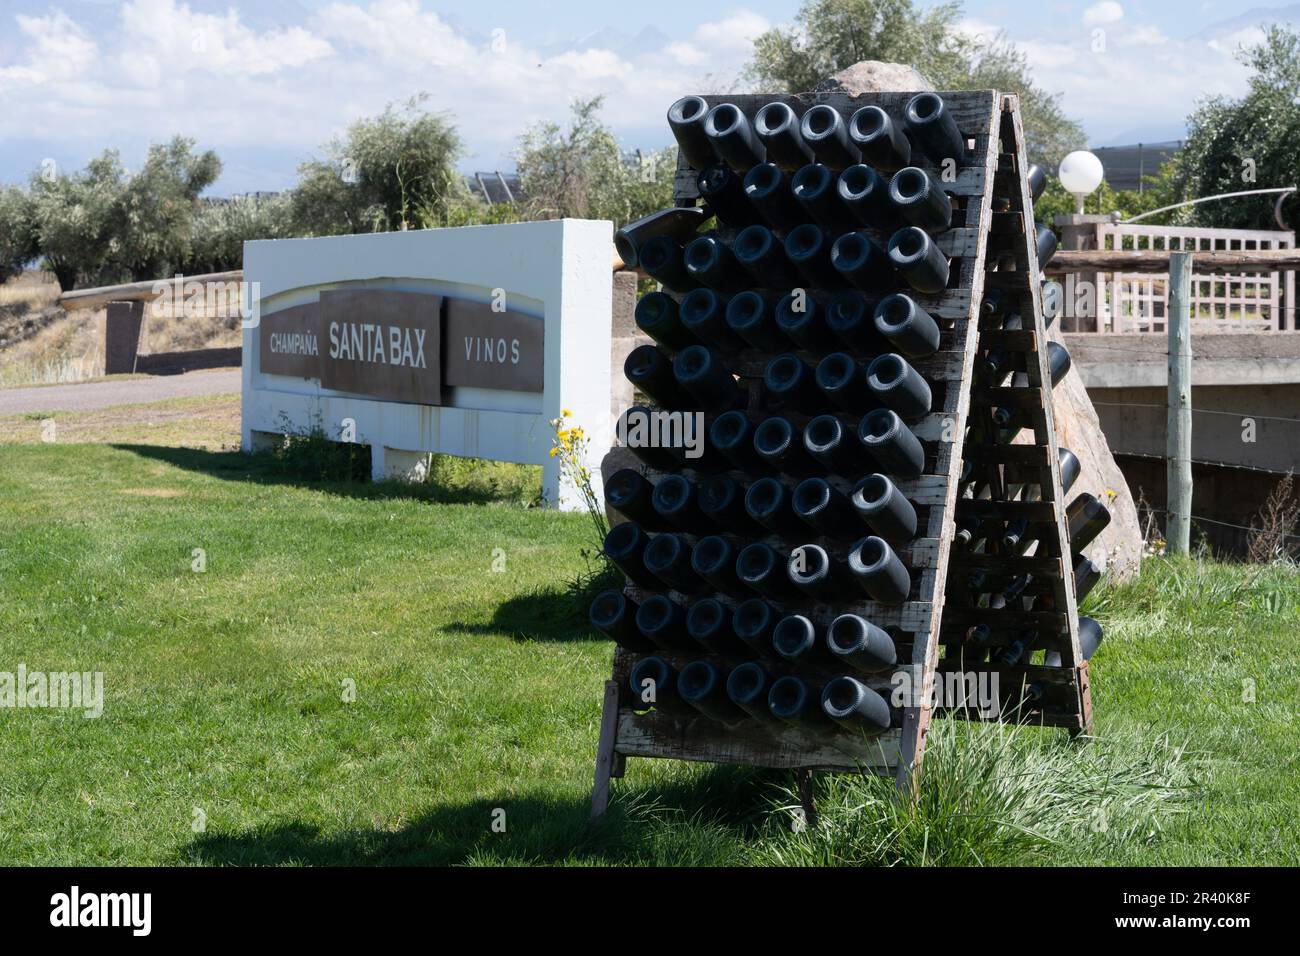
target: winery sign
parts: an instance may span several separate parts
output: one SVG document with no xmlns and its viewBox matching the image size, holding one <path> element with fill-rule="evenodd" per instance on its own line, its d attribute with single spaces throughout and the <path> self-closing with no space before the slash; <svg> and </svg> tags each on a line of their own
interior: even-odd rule
<svg viewBox="0 0 1300 956">
<path fill-rule="evenodd" d="M 411 476 L 430 451 L 544 465 L 543 496 L 562 507 L 572 501 L 571 489 L 563 489 L 550 451 L 550 422 L 565 408 L 593 441 L 590 453 L 597 462 L 610 441 L 610 223 L 565 219 L 561 221 L 317 239 L 251 242 L 245 245 L 246 317 L 244 335 L 244 448 L 254 450 L 277 440 L 284 432 L 320 427 L 328 437 L 370 445 L 375 477 Z"/>
<path fill-rule="evenodd" d="M 433 293 L 360 288 L 322 291 L 318 299 L 262 317 L 258 328 L 262 372 L 320 380 L 321 387 L 368 396 L 380 400 L 442 405 L 442 387 L 481 387 L 541 394 L 544 383 L 544 319 L 508 309 L 505 296 L 491 304 Z"/>
</svg>

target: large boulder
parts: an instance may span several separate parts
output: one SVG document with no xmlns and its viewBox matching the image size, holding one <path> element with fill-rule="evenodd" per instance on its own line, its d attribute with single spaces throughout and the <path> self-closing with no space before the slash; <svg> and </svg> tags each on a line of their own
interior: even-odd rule
<svg viewBox="0 0 1300 956">
<path fill-rule="evenodd" d="M 1073 367 L 1053 390 L 1053 409 L 1058 445 L 1068 448 L 1080 459 L 1080 475 L 1067 497 L 1067 503 L 1083 492 L 1090 492 L 1109 507 L 1112 518 L 1110 525 L 1085 551 L 1091 560 L 1110 575 L 1120 579 L 1138 571 L 1142 554 L 1143 542 L 1136 505 L 1126 480 L 1111 453 L 1097 415 L 1079 372 Z M 1048 338 L 1063 345 L 1059 320 L 1048 331 Z"/>
<path fill-rule="evenodd" d="M 817 84 L 812 92 L 843 92 L 855 95 L 872 92 L 895 91 L 914 92 L 934 90 L 934 86 L 913 67 L 903 64 L 867 60 L 852 65 Z"/>
</svg>

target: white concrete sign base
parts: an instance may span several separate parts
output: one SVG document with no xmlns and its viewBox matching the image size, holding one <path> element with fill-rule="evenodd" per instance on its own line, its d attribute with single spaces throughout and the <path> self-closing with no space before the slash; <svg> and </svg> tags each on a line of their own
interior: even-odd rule
<svg viewBox="0 0 1300 956">
<path fill-rule="evenodd" d="M 307 433 L 318 427 L 330 438 L 370 445 L 374 478 L 421 478 L 430 452 L 542 465 L 542 496 L 549 507 L 581 508 L 575 488 L 562 486 L 558 460 L 550 456 L 554 431 L 549 422 L 569 410 L 569 423 L 583 428 L 589 439 L 588 462 L 601 500 L 599 463 L 610 447 L 611 222 L 559 219 L 553 221 L 324 238 L 247 242 L 244 249 L 244 285 L 252 308 L 243 332 L 242 446 L 247 452 L 260 449 L 287 433 Z M 481 311 L 485 324 L 507 308 L 518 329 L 536 317 L 543 334 L 524 339 L 541 350 L 542 386 L 482 387 L 451 384 L 435 389 L 440 405 L 376 399 L 373 382 L 386 394 L 428 393 L 424 361 L 446 363 L 450 348 L 463 350 L 453 381 L 475 373 L 468 360 L 506 363 L 506 368 L 484 369 L 484 380 L 495 384 L 512 373 L 509 362 L 529 361 L 516 342 L 466 336 Z M 443 302 L 443 327 L 416 338 L 363 306 L 382 291 L 424 294 L 409 301 Z M 287 361 L 303 363 L 297 375 L 263 372 L 261 322 L 269 329 L 293 316 L 295 334 L 277 334 L 268 348 L 300 350 Z M 356 311 L 320 310 L 345 321 L 326 321 L 317 317 L 322 294 L 338 290 L 363 293 L 330 301 L 352 303 Z M 457 308 L 457 341 L 444 340 L 447 307 Z M 346 329 L 366 332 L 363 348 L 347 350 Z M 312 362 L 326 363 L 333 388 L 323 387 Z M 405 297 L 387 297 L 400 303 L 383 316 L 398 315 Z M 411 350 L 416 341 L 428 351 Z"/>
</svg>

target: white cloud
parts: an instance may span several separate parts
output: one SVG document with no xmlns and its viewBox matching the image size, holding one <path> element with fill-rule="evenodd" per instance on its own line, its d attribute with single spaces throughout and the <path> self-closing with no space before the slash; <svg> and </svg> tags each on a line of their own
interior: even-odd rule
<svg viewBox="0 0 1300 956">
<path fill-rule="evenodd" d="M 1088 26 L 1098 26 L 1117 22 L 1124 18 L 1123 6 L 1114 0 L 1103 0 L 1085 9 L 1083 16 L 1083 23 Z"/>
<path fill-rule="evenodd" d="M 154 56 L 164 63 L 169 77 L 178 72 L 208 72 L 220 74 L 259 75 L 295 68 L 330 55 L 333 50 L 326 41 L 299 27 L 257 33 L 241 23 L 238 12 L 231 7 L 223 17 L 194 12 L 186 3 L 178 4 L 173 0 L 134 0 L 123 5 L 121 13 L 123 32 L 140 55 Z"/>
<path fill-rule="evenodd" d="M 16 16 L 19 30 L 28 41 L 24 62 L 12 67 L 0 68 L 0 89 L 9 84 L 16 86 L 46 84 L 76 77 L 84 73 L 94 61 L 97 53 L 97 46 L 78 25 L 59 10 L 49 16 L 41 17 Z"/>
<path fill-rule="evenodd" d="M 325 8 L 313 23 L 323 36 L 378 56 L 383 62 L 410 68 L 416 66 L 463 67 L 472 63 L 478 51 L 434 12 L 424 12 L 417 0 L 380 0 L 366 8 L 349 4 L 335 3 Z"/>
<path fill-rule="evenodd" d="M 709 54 L 693 44 L 688 42 L 673 42 L 664 48 L 664 53 L 677 63 L 684 66 L 700 66 L 706 64 L 709 59 Z"/>
<path fill-rule="evenodd" d="M 449 112 L 469 150 L 467 165 L 505 169 L 526 125 L 542 121 L 566 122 L 573 98 L 605 95 L 604 117 L 629 144 L 652 149 L 672 142 L 663 114 L 681 94 L 732 88 L 752 49 L 752 38 L 772 25 L 764 16 L 742 9 L 678 32 L 662 50 L 618 45 L 618 29 L 594 32 L 590 41 L 541 52 L 539 38 L 516 34 L 477 36 L 452 25 L 436 11 L 432 0 L 334 0 L 298 22 L 266 29 L 241 14 L 251 0 L 233 0 L 221 16 L 197 11 L 183 0 L 129 0 L 115 17 L 90 32 L 63 13 L 0 23 L 13 34 L 12 54 L 0 72 L 6 102 L 0 112 L 0 139 L 36 140 L 76 165 L 108 145 L 122 148 L 129 161 L 148 145 L 182 133 L 228 157 L 237 152 L 245 159 L 228 163 L 228 176 L 258 164 L 247 156 L 276 156 L 284 167 L 276 186 L 293 181 L 293 164 L 312 155 L 354 121 L 426 91 L 428 108 Z M 0 170 L 0 179 L 18 179 L 42 159 L 37 155 L 26 168 Z M 240 180 L 221 189 L 265 189 L 264 182 Z"/>
<path fill-rule="evenodd" d="M 753 39 L 771 27 L 771 22 L 761 15 L 751 11 L 741 10 L 733 13 L 724 19 L 705 23 L 696 28 L 692 37 L 696 44 L 706 50 L 714 57 L 730 58 L 737 56 L 747 60 L 752 51 Z"/>
<path fill-rule="evenodd" d="M 1126 46 L 1157 46 L 1166 44 L 1170 41 L 1157 26 L 1147 24 L 1128 29 L 1112 32 L 1111 36 L 1118 44 Z"/>
<path fill-rule="evenodd" d="M 1209 40 L 1207 45 L 1217 51 L 1234 56 L 1239 49 L 1255 45 L 1263 41 L 1265 37 L 1264 29 L 1257 26 L 1250 26 L 1232 32 L 1220 37 L 1215 37 Z"/>
<path fill-rule="evenodd" d="M 633 66 L 620 58 L 612 51 L 600 49 L 588 49 L 583 51 L 569 51 L 545 60 L 542 65 L 551 68 L 570 71 L 576 80 L 616 79 L 629 77 L 633 71 Z"/>
</svg>

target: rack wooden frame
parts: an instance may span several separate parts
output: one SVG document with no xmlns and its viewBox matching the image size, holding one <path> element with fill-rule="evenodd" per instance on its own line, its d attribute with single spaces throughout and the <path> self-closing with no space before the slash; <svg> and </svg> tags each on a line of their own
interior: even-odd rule
<svg viewBox="0 0 1300 956">
<path fill-rule="evenodd" d="M 616 647 L 612 678 L 606 681 L 592 801 L 592 819 L 602 817 L 608 803 L 611 778 L 622 777 L 627 757 L 653 757 L 798 770 L 803 793 L 811 770 L 888 773 L 905 794 L 915 787 L 932 715 L 931 689 L 939 668 L 948 569 L 965 566 L 951 552 L 966 431 L 972 408 L 987 408 L 991 397 L 972 387 L 977 351 L 1009 333 L 981 332 L 979 318 L 987 273 L 1007 293 L 1019 296 L 1023 317 L 1033 316 L 1032 328 L 1007 345 L 1026 354 L 1030 383 L 1025 395 L 1004 396 L 1030 407 L 1035 445 L 987 449 L 980 466 L 1001 472 L 1000 456 L 1036 471 L 1057 535 L 1053 552 L 1033 563 L 1053 576 L 1057 606 L 1065 609 L 1063 652 L 1067 668 L 1003 668 L 983 664 L 1003 681 L 1047 680 L 1054 689 L 1064 685 L 1080 689 L 1077 721 L 1066 721 L 1064 705 L 1050 712 L 1054 722 L 1081 729 L 1087 725 L 1087 671 L 1080 659 L 1070 562 L 1058 559 L 1068 552 L 1059 476 L 1045 351 L 1037 346 L 1046 341 L 1032 232 L 1031 205 L 1017 98 L 992 91 L 942 93 L 970 148 L 954 177 L 924 160 L 915 162 L 940 181 L 964 211 L 964 221 L 936 238 L 960 278 L 939 296 L 912 295 L 941 325 L 940 349 L 934 356 L 914 363 L 935 389 L 937 409 L 911 426 L 927 451 L 925 475 L 895 482 L 919 510 L 918 537 L 898 554 L 918 576 L 908 601 L 895 607 L 867 600 L 850 609 L 882 627 L 894 626 L 912 637 L 898 642 L 901 666 L 893 673 L 863 681 L 876 690 L 890 690 L 900 670 L 917 690 L 904 704 L 901 726 L 867 739 L 837 728 L 820 731 L 748 721 L 730 729 L 703 717 L 682 719 L 655 711 L 640 714 L 632 709 L 627 679 L 638 655 Z M 875 104 L 898 118 L 913 93 L 891 92 L 855 96 L 843 93 L 703 97 L 711 105 L 730 101 L 751 117 L 764 103 L 786 101 L 800 114 L 815 104 L 831 105 L 847 118 L 859 107 Z M 736 371 L 756 408 L 759 399 L 762 353 L 742 354 Z M 686 207 L 697 203 L 696 173 L 680 159 L 674 186 L 674 203 Z M 830 618 L 829 607 L 802 603 L 799 610 L 823 624 Z M 675 667 L 707 653 L 657 653 Z M 1015 271 L 986 272 L 991 249 Z M 779 663 L 764 661 L 775 676 L 785 672 Z M 843 492 L 851 487 L 839 479 L 827 478 Z M 641 590 L 629 581 L 628 594 L 639 598 Z"/>
</svg>

